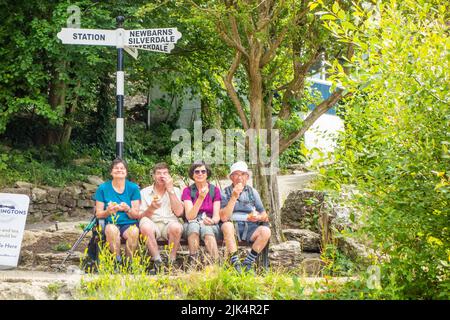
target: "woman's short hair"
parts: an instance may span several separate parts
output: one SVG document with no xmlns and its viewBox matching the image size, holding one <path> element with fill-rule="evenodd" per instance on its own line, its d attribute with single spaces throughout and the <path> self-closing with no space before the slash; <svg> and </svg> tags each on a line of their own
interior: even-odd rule
<svg viewBox="0 0 450 320">
<path fill-rule="evenodd" d="M 118 158 L 117 158 L 113 160 L 110 166 L 110 171 L 111 173 L 113 169 L 117 164 L 122 163 L 124 166 L 128 174 L 128 166 L 126 161 L 122 159 Z"/>
<path fill-rule="evenodd" d="M 210 178 L 212 174 L 212 172 L 209 166 L 202 160 L 194 162 L 191 166 L 190 165 L 188 176 L 189 174 L 190 179 L 194 180 L 194 177 L 193 179 L 195 169 L 199 167 L 204 166 L 207 172 L 207 178 Z"/>
</svg>

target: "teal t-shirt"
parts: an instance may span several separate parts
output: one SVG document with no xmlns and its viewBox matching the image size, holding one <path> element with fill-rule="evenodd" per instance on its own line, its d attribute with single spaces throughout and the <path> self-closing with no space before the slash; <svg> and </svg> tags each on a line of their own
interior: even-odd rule
<svg viewBox="0 0 450 320">
<path fill-rule="evenodd" d="M 104 211 L 110 202 L 115 202 L 119 204 L 123 202 L 127 203 L 131 208 L 131 201 L 137 200 L 141 200 L 140 190 L 138 185 L 128 180 L 125 180 L 125 188 L 123 193 L 119 193 L 115 191 L 112 185 L 112 181 L 110 180 L 99 186 L 95 194 L 95 200 L 99 201 L 104 203 Z M 118 211 L 115 218 L 115 224 L 120 225 L 132 224 L 137 222 L 137 219 L 130 219 L 127 214 L 123 211 Z M 106 218 L 106 224 L 113 223 L 111 215 Z"/>
</svg>

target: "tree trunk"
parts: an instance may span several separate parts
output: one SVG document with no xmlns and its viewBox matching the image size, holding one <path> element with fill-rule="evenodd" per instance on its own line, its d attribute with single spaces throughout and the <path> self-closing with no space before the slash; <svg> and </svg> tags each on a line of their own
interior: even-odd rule
<svg viewBox="0 0 450 320">
<path fill-rule="evenodd" d="M 69 107 L 68 106 L 65 110 L 65 118 L 60 140 L 60 144 L 65 144 L 69 143 L 73 126 L 72 127 L 73 119 L 73 114 L 75 111 L 78 105 L 78 96 L 79 95 L 75 96 Z M 73 92 L 76 94 L 76 93 L 80 87 L 81 84 L 79 80 L 75 89 Z"/>
<path fill-rule="evenodd" d="M 269 216 L 271 227 L 272 235 L 271 242 L 275 243 L 279 243 L 283 241 L 283 238 L 281 225 L 280 200 L 277 177 L 276 173 L 268 175 L 264 174 L 263 170 L 265 166 L 259 163 L 253 167 L 253 185 L 258 191 L 260 195 L 265 209 Z"/>
<path fill-rule="evenodd" d="M 52 73 L 52 77 L 51 81 L 49 85 L 49 93 L 48 100 L 49 104 L 53 110 L 57 110 L 58 107 L 64 108 L 65 104 L 66 90 L 66 83 L 62 80 L 59 79 L 59 74 L 55 69 Z M 61 129 L 57 127 L 48 126 L 42 134 L 37 139 L 37 143 L 45 145 L 59 144 L 61 140 Z"/>
<path fill-rule="evenodd" d="M 277 174 L 272 174 L 268 176 L 270 186 L 269 188 L 272 210 L 271 224 L 272 236 L 273 242 L 278 243 L 284 240 L 282 232 L 281 219 L 280 200 L 280 196 L 278 186 Z"/>
</svg>

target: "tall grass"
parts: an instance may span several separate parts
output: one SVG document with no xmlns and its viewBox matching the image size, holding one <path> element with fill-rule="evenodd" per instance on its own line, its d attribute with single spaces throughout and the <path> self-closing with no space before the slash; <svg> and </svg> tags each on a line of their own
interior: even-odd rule
<svg viewBox="0 0 450 320">
<path fill-rule="evenodd" d="M 363 299 L 386 298 L 379 290 L 368 289 L 363 279 L 335 278 L 328 276 L 320 278 L 307 278 L 286 271 L 275 269 L 256 275 L 248 273 L 238 274 L 226 264 L 212 264 L 204 266 L 199 270 L 196 266 L 183 270 L 174 268 L 157 275 L 148 275 L 150 260 L 141 246 L 134 256 L 132 262 L 128 261 L 119 267 L 115 265 L 113 256 L 105 246 L 101 250 L 97 274 L 89 274 L 83 277 L 78 291 L 75 296 L 79 299 L 110 300 L 209 300 L 292 300 L 315 299 Z"/>
<path fill-rule="evenodd" d="M 292 300 L 315 299 L 390 299 L 390 294 L 380 288 L 369 289 L 364 273 L 352 278 L 334 277 L 328 275 L 322 277 L 308 278 L 299 271 L 287 271 L 280 268 L 275 268 L 255 274 L 249 273 L 239 274 L 226 263 L 207 263 L 201 266 L 197 265 L 191 265 L 182 270 L 175 267 L 165 269 L 163 273 L 156 275 L 149 275 L 148 270 L 153 266 L 146 251 L 145 239 L 141 238 L 138 249 L 131 260 L 124 259 L 124 263 L 117 265 L 114 256 L 105 244 L 100 244 L 99 255 L 99 261 L 95 273 L 91 272 L 82 278 L 80 286 L 75 297 L 79 299 L 108 300 L 229 300 Z M 166 246 L 162 252 L 163 256 L 168 254 L 172 248 Z"/>
</svg>

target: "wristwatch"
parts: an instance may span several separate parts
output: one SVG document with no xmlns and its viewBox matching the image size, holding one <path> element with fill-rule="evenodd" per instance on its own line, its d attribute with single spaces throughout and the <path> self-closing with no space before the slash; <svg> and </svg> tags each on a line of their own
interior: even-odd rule
<svg viewBox="0 0 450 320">
<path fill-rule="evenodd" d="M 171 194 L 175 194 L 175 191 L 173 190 L 171 191 L 166 191 Z"/>
</svg>

